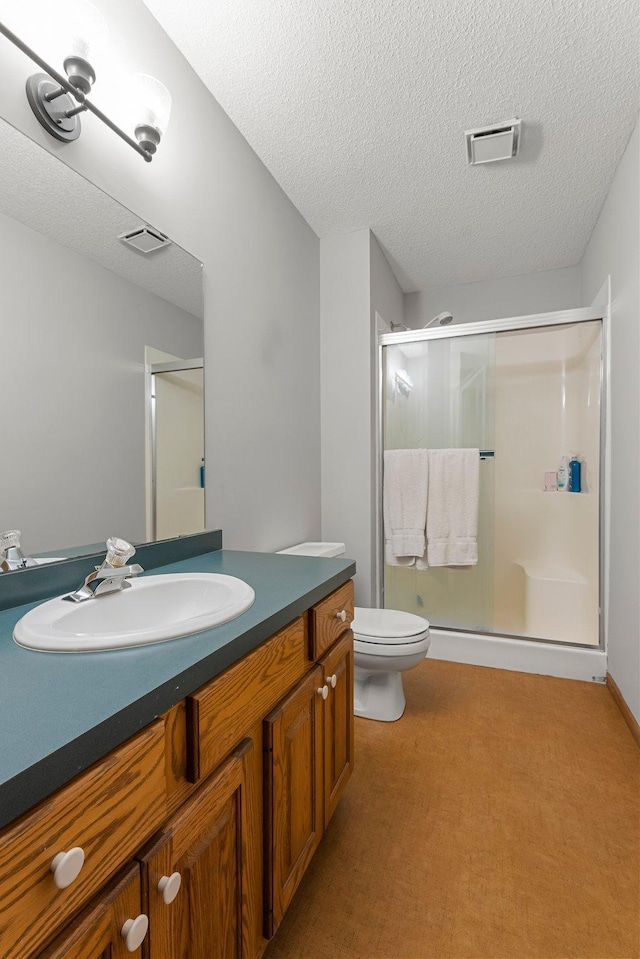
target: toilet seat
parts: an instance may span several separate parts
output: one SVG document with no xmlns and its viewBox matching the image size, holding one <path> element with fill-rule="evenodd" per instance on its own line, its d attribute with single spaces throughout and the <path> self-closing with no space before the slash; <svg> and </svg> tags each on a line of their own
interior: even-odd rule
<svg viewBox="0 0 640 959">
<path fill-rule="evenodd" d="M 379 646 L 413 646 L 429 638 L 429 622 L 425 618 L 403 611 L 388 609 L 378 609 L 355 607 L 352 628 L 357 650 L 358 644 L 366 645 L 367 651 L 373 651 L 370 647 Z"/>
<path fill-rule="evenodd" d="M 375 642 L 369 642 L 354 638 L 354 652 L 363 656 L 372 656 L 382 660 L 386 658 L 399 661 L 406 656 L 426 655 L 431 643 L 430 637 L 428 633 L 416 638 L 417 641 L 411 641 L 404 644 L 384 644 L 379 641 Z"/>
</svg>

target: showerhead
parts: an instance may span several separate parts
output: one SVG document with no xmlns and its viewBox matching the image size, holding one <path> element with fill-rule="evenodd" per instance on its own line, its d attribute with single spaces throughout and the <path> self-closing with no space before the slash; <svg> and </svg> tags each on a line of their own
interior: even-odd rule
<svg viewBox="0 0 640 959">
<path fill-rule="evenodd" d="M 444 311 L 426 323 L 423 327 L 423 329 L 429 328 L 434 325 L 438 325 L 443 326 L 450 324 L 453 320 L 453 316 L 449 311 Z"/>
</svg>

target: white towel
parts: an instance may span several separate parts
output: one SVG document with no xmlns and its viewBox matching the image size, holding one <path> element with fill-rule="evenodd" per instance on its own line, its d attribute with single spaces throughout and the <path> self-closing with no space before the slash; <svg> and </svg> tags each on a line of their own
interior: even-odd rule
<svg viewBox="0 0 640 959">
<path fill-rule="evenodd" d="M 418 559 L 417 565 L 420 569 L 430 566 L 467 566 L 476 565 L 478 561 L 477 540 L 479 496 L 479 449 L 439 449 L 428 451 L 429 484 L 426 529 L 427 533 L 427 558 Z"/>
<path fill-rule="evenodd" d="M 383 509 L 385 536 L 385 561 L 390 565 L 413 565 L 416 558 L 424 556 L 428 483 L 428 457 L 426 449 L 413 450 L 389 450 L 384 452 Z"/>
</svg>

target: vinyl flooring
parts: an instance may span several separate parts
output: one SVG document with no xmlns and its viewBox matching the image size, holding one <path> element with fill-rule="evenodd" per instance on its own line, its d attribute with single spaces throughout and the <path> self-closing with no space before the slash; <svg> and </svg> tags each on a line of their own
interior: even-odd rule
<svg viewBox="0 0 640 959">
<path fill-rule="evenodd" d="M 404 676 L 408 707 L 401 721 L 389 725 L 356 718 L 356 766 L 344 796 L 279 931 L 265 953 L 265 959 L 587 959 L 636 959 L 640 954 L 640 753 L 607 688 L 599 685 L 428 660 Z"/>
</svg>

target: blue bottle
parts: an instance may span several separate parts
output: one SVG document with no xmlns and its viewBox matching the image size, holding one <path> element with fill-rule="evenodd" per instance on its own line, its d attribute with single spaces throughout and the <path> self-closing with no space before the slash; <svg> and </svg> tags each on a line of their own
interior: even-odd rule
<svg viewBox="0 0 640 959">
<path fill-rule="evenodd" d="M 572 492 L 577 493 L 581 492 L 581 464 L 578 458 L 578 453 L 572 455 L 569 465 L 570 477 L 569 490 Z"/>
</svg>

